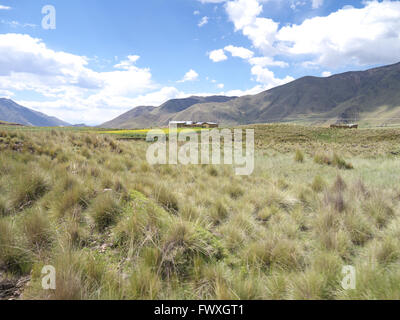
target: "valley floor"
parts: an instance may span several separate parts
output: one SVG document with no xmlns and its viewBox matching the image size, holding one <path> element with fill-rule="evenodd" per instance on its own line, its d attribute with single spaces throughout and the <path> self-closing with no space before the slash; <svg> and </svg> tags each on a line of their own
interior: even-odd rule
<svg viewBox="0 0 400 320">
<path fill-rule="evenodd" d="M 143 141 L 120 141 L 116 135 L 60 129 L 30 131 L 13 128 L 0 128 L 0 284 L 24 283 L 24 289 L 16 296 L 22 299 L 400 299 L 400 129 L 341 130 L 290 125 L 256 125 L 255 130 L 255 170 L 251 176 L 236 176 L 231 166 L 200 165 L 196 166 L 150 166 L 146 160 L 147 143 Z M 44 265 L 54 265 L 57 274 L 56 290 L 42 290 L 42 270 Z M 354 266 L 356 273 L 356 288 L 347 290 L 342 287 L 343 266 Z M 10 298 L 0 285 L 0 298 Z"/>
</svg>

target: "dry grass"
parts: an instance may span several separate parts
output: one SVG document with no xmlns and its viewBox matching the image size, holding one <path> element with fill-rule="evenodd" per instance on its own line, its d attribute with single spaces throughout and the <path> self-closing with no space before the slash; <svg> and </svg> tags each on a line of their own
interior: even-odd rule
<svg viewBox="0 0 400 320">
<path fill-rule="evenodd" d="M 400 299 L 400 230 L 397 145 L 400 140 L 398 130 L 361 130 L 352 132 L 294 126 L 256 126 L 256 153 L 254 173 L 248 177 L 236 177 L 231 166 L 150 166 L 144 158 L 148 144 L 143 141 L 119 141 L 112 137 L 91 133 L 68 132 L 60 129 L 31 131 L 4 130 L 0 134 L 0 268 L 15 276 L 32 274 L 32 279 L 23 296 L 28 299 L 356 299 Z M 50 264 L 57 269 L 57 290 L 48 292 L 41 289 L 41 267 Z M 343 265 L 353 265 L 357 271 L 357 289 L 346 291 L 341 286 Z"/>
</svg>

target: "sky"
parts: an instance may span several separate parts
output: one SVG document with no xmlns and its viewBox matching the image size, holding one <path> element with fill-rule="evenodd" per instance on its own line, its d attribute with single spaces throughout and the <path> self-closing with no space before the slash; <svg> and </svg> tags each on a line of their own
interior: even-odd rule
<svg viewBox="0 0 400 320">
<path fill-rule="evenodd" d="M 373 67 L 400 62 L 400 1 L 310 0 L 149 0 L 143 1 L 111 0 L 0 0 L 0 97 L 10 98 L 22 105 L 72 123 L 101 124 L 137 106 L 149 105 L 157 106 L 170 99 L 199 95 L 219 94 L 237 96 L 258 93 L 308 75 L 321 77 L 352 70 L 363 70 Z"/>
</svg>

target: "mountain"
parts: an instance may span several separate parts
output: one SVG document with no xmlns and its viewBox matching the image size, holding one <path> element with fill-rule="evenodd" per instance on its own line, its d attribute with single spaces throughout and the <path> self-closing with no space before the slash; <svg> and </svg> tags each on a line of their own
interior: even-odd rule
<svg viewBox="0 0 400 320">
<path fill-rule="evenodd" d="M 77 124 L 71 125 L 71 127 L 82 128 L 89 127 L 91 126 L 84 124 L 86 123 L 79 123 L 81 124 Z"/>
<path fill-rule="evenodd" d="M 199 103 L 207 103 L 211 102 L 218 103 L 224 103 L 236 98 L 237 97 L 214 96 L 202 97 L 192 96 L 192 97 L 181 99 L 173 99 L 166 102 L 159 107 L 147 106 L 143 106 L 137 107 L 108 122 L 104 123 L 99 127 L 108 128 L 145 128 L 155 126 L 163 126 L 168 125 L 169 121 L 173 119 L 178 114 Z"/>
<path fill-rule="evenodd" d="M 362 124 L 368 124 L 381 125 L 399 122 L 400 116 L 400 63 L 362 71 L 347 72 L 324 78 L 307 76 L 286 84 L 257 94 L 236 98 L 216 97 L 200 98 L 193 97 L 185 99 L 170 100 L 158 108 L 150 107 L 140 107 L 132 110 L 112 121 L 104 124 L 108 127 L 119 128 L 128 128 L 149 127 L 165 125 L 171 120 L 212 121 L 225 125 L 234 125 L 279 122 L 299 122 L 319 124 L 337 122 L 358 122 Z"/>
<path fill-rule="evenodd" d="M 348 72 L 324 78 L 306 76 L 287 84 L 269 90 L 256 95 L 237 98 L 226 103 L 214 103 L 198 104 L 175 115 L 174 120 L 212 121 L 230 125 L 289 121 L 323 123 L 330 122 L 358 122 L 380 124 L 393 122 L 395 118 L 400 119 L 400 63 L 397 64 L 376 68 L 365 71 Z"/>
<path fill-rule="evenodd" d="M 69 124 L 65 122 L 54 117 L 51 117 L 44 114 L 27 108 L 20 105 L 9 99 L 0 98 L 0 120 L 7 122 L 10 122 L 28 126 L 54 127 L 59 126 L 69 126 Z"/>
</svg>

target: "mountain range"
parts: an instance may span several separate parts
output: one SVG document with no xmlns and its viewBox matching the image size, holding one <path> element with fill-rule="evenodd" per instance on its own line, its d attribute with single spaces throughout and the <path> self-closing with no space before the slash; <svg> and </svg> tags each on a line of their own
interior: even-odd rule
<svg viewBox="0 0 400 320">
<path fill-rule="evenodd" d="M 139 106 L 98 127 L 122 129 L 167 126 L 169 121 L 176 120 L 215 122 L 225 125 L 238 125 L 259 123 L 290 122 L 313 124 L 324 124 L 336 122 L 357 122 L 361 124 L 386 125 L 400 122 L 400 63 L 362 71 L 353 71 L 322 78 L 307 76 L 257 94 L 239 97 L 213 96 L 202 97 L 194 96 L 182 99 L 172 99 L 157 107 L 153 106 Z M 0 121 L 31 126 L 71 126 L 64 121 L 24 107 L 9 99 L 2 98 L 0 102 Z"/>
<path fill-rule="evenodd" d="M 48 116 L 40 112 L 35 111 L 22 106 L 9 99 L 0 98 L 0 120 L 6 122 L 15 123 L 28 126 L 53 127 L 62 126 L 68 126 L 71 125 L 57 118 Z"/>
<path fill-rule="evenodd" d="M 237 97 L 214 96 L 202 97 L 192 96 L 192 97 L 181 99 L 173 99 L 166 102 L 159 107 L 147 106 L 141 106 L 133 109 L 108 122 L 104 123 L 99 127 L 110 128 L 121 128 L 125 129 L 130 128 L 144 128 L 156 126 L 163 126 L 168 125 L 169 121 L 175 118 L 180 113 L 195 105 L 207 103 L 226 103 Z"/>
<path fill-rule="evenodd" d="M 133 109 L 115 119 L 100 125 L 107 128 L 143 128 L 167 125 L 170 120 L 207 121 L 217 122 L 223 125 L 235 125 L 278 122 L 328 123 L 337 122 L 355 122 L 381 124 L 389 124 L 400 120 L 400 63 L 362 71 L 348 72 L 323 78 L 307 76 L 278 87 L 253 95 L 238 97 L 225 97 L 221 96 L 207 97 L 194 97 L 170 100 L 159 107 L 144 106 Z"/>
</svg>

